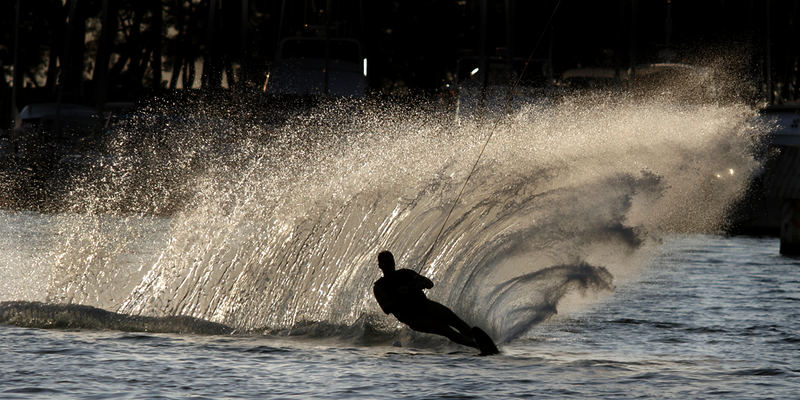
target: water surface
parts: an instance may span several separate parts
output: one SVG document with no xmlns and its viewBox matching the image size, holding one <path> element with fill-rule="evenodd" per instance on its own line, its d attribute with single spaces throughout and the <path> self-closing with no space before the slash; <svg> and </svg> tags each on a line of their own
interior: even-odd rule
<svg viewBox="0 0 800 400">
<path fill-rule="evenodd" d="M 2 398 L 18 398 L 416 398 L 792 398 L 800 389 L 800 260 L 778 256 L 778 240 L 694 235 L 668 239 L 658 257 L 643 270 L 638 278 L 618 287 L 614 295 L 580 311 L 564 312 L 537 326 L 529 337 L 502 345 L 502 355 L 478 358 L 473 351 L 434 340 L 417 342 L 417 347 L 395 347 L 390 344 L 364 345 L 349 337 L 281 337 L 254 335 L 182 335 L 97 331 L 45 330 L 0 326 L 0 349 L 5 361 L 0 366 Z M 393 340 L 405 341 L 409 333 L 398 332 Z"/>
</svg>

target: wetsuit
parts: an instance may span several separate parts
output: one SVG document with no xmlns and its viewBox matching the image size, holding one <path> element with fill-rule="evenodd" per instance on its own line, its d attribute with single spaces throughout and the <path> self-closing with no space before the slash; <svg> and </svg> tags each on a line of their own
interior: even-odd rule
<svg viewBox="0 0 800 400">
<path fill-rule="evenodd" d="M 399 269 L 386 274 L 374 283 L 373 291 L 377 301 L 383 311 L 387 314 L 392 314 L 401 322 L 418 331 L 442 335 L 458 343 L 472 347 L 478 348 L 468 325 L 447 307 L 434 301 L 428 300 L 422 289 L 429 289 L 433 287 L 433 282 L 429 279 L 410 269 Z"/>
</svg>

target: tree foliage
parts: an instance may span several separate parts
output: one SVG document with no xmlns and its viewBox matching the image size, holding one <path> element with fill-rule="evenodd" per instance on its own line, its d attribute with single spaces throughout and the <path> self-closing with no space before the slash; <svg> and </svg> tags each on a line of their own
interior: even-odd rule
<svg viewBox="0 0 800 400">
<path fill-rule="evenodd" d="M 753 0 L 693 2 L 688 0 L 591 2 L 498 0 L 302 0 L 4 0 L 0 6 L 0 64 L 5 79 L 0 79 L 0 101 L 4 116 L 12 80 L 27 88 L 18 94 L 18 103 L 56 99 L 103 106 L 106 101 L 134 100 L 149 92 L 167 89 L 260 86 L 281 37 L 326 33 L 331 35 L 356 37 L 363 42 L 370 61 L 370 87 L 384 92 L 402 88 L 436 90 L 451 80 L 459 56 L 480 53 L 479 43 L 485 43 L 484 51 L 492 56 L 504 50 L 517 57 L 549 58 L 557 71 L 579 66 L 616 64 L 627 68 L 627 64 L 654 61 L 658 50 L 670 46 L 680 49 L 692 43 L 729 41 L 747 42 L 754 59 L 763 60 L 766 55 L 767 19 L 765 3 Z M 791 100 L 800 97 L 797 81 L 800 52 L 794 41 L 800 2 L 771 2 L 772 74 L 782 97 Z M 15 34 L 19 35 L 17 74 L 12 78 Z M 556 3 L 562 5 L 551 25 L 545 26 Z M 489 13 L 482 28 L 481 15 L 482 4 Z M 20 22 L 16 24 L 14 6 L 20 5 Z M 758 60 L 761 76 L 767 75 L 764 63 Z"/>
</svg>

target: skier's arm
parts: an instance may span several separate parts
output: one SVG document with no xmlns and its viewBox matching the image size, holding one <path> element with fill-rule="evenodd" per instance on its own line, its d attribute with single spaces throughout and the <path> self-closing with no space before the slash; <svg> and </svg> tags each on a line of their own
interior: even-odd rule
<svg viewBox="0 0 800 400">
<path fill-rule="evenodd" d="M 415 277 L 415 284 L 418 288 L 423 289 L 431 289 L 434 285 L 432 281 L 428 278 L 422 275 L 417 273 Z"/>
</svg>

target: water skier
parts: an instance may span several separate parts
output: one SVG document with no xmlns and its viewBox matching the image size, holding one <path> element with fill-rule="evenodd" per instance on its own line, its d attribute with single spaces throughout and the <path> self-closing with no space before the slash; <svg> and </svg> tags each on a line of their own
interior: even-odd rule
<svg viewBox="0 0 800 400">
<path fill-rule="evenodd" d="M 434 285 L 431 280 L 410 269 L 395 269 L 395 261 L 391 252 L 385 251 L 378 254 L 378 264 L 384 275 L 374 283 L 373 291 L 376 299 L 382 310 L 387 314 L 392 314 L 401 322 L 407 325 L 412 329 L 417 331 L 445 336 L 454 342 L 481 350 L 481 355 L 498 354 L 498 350 L 490 338 L 483 331 L 476 327 L 471 327 L 447 307 L 439 303 L 428 299 L 422 289 L 431 289 Z"/>
</svg>

